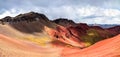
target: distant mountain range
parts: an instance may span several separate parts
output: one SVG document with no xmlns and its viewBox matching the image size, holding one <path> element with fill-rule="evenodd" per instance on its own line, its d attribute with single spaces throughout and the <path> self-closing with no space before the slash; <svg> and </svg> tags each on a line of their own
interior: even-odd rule
<svg viewBox="0 0 120 57">
<path fill-rule="evenodd" d="M 108 28 L 116 26 L 120 26 L 120 24 L 87 24 L 90 26 L 99 26 L 104 28 Z"/>
</svg>

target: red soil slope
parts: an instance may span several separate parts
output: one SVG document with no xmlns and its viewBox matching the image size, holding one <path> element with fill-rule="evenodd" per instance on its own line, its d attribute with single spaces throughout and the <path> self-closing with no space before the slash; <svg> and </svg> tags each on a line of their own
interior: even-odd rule
<svg viewBox="0 0 120 57">
<path fill-rule="evenodd" d="M 63 57 L 120 57 L 120 35 L 117 36 L 109 39 L 108 39 L 101 41 L 97 43 L 90 47 L 83 49 L 67 48 L 64 48 L 62 54 Z"/>
<path fill-rule="evenodd" d="M 76 48 L 72 47 L 74 48 L 67 47 L 61 46 L 63 47 L 49 48 L 44 48 L 28 42 L 23 42 L 25 41 L 18 40 L 14 38 L 10 38 L 3 35 L 0 35 L 0 56 L 3 57 L 7 56 L 12 57 L 21 57 L 19 56 L 26 57 L 41 57 L 39 56 L 46 57 L 60 57 L 58 56 L 63 57 L 120 57 L 120 35 L 116 36 L 112 38 L 107 39 L 99 42 L 95 44 L 90 47 L 83 49 Z"/>
</svg>

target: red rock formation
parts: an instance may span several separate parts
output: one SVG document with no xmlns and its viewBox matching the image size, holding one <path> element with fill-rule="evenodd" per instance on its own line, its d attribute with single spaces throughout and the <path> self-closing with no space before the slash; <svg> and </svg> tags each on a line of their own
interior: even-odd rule
<svg viewBox="0 0 120 57">
<path fill-rule="evenodd" d="M 97 26 L 93 27 L 95 26 L 89 27 L 87 24 L 81 23 L 79 24 L 78 24 L 75 26 L 64 27 L 62 26 L 57 26 L 56 29 L 51 29 L 47 27 L 45 29 L 49 35 L 53 38 L 62 42 L 65 43 L 69 44 L 73 46 L 82 47 L 80 48 L 86 47 L 86 42 L 85 44 L 86 41 L 93 44 L 101 40 L 111 37 L 115 36 L 115 35 L 114 31 L 112 34 L 111 32 L 113 31 L 105 29 L 104 29 L 100 27 Z M 96 33 L 92 36 L 89 36 L 89 33 Z M 82 39 L 87 38 L 84 40 Z M 83 37 L 84 36 L 86 37 Z"/>
<path fill-rule="evenodd" d="M 51 29 L 47 27 L 45 27 L 46 32 L 53 38 L 62 42 L 73 46 L 82 48 L 86 46 L 85 45 L 83 41 L 79 38 L 74 36 L 74 35 L 69 32 L 71 31 L 69 31 L 65 28 L 61 26 L 56 27 L 56 30 Z"/>
<path fill-rule="evenodd" d="M 86 34 L 86 32 L 89 28 L 90 27 L 86 24 L 84 23 L 80 23 L 75 26 L 71 26 L 66 28 L 70 31 L 71 31 L 71 33 L 77 37 L 79 37 Z"/>
</svg>

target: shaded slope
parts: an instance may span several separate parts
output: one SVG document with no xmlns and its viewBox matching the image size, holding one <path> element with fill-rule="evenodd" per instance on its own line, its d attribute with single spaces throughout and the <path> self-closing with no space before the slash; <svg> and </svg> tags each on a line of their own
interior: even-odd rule
<svg viewBox="0 0 120 57">
<path fill-rule="evenodd" d="M 44 26 L 45 26 L 49 27 L 54 28 L 55 25 L 49 21 L 47 17 L 45 15 L 32 12 L 24 14 L 22 14 L 15 17 L 13 18 L 16 20 L 22 20 L 20 21 L 19 22 L 14 24 L 10 24 L 11 26 L 22 32 L 29 33 L 33 33 L 38 32 L 39 33 L 43 31 L 44 29 L 43 30 Z"/>
<path fill-rule="evenodd" d="M 33 12 L 28 12 L 30 13 L 21 14 L 15 17 L 6 17 L 0 20 L 0 22 L 1 20 L 4 25 L 9 24 L 7 25 L 11 26 L 21 32 L 28 33 L 39 33 L 44 31 L 44 26 L 51 27 L 49 28 L 54 28 L 56 25 L 54 23 L 50 22 L 48 18 L 43 14 L 41 14 Z"/>
<path fill-rule="evenodd" d="M 120 34 L 120 24 L 119 26 L 115 26 L 110 28 L 107 28 L 107 30 L 111 30 L 110 31 L 115 34 Z"/>
</svg>

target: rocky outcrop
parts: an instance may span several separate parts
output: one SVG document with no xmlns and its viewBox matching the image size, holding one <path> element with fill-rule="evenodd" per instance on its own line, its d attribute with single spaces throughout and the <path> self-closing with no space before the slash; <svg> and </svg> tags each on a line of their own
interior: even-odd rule
<svg viewBox="0 0 120 57">
<path fill-rule="evenodd" d="M 30 13 L 20 14 L 18 16 L 14 17 L 7 16 L 1 19 L 0 20 L 0 21 L 5 22 L 9 22 L 14 23 L 26 21 L 28 24 L 30 22 L 42 20 L 42 19 L 46 21 L 49 21 L 47 17 L 43 14 L 32 12 L 28 12 Z"/>
<path fill-rule="evenodd" d="M 7 16 L 2 19 L 0 19 L 0 24 L 4 25 L 6 22 L 11 22 L 12 21 L 12 17 L 8 16 Z"/>
<path fill-rule="evenodd" d="M 55 23 L 66 27 L 67 26 L 71 26 L 72 24 L 72 26 L 77 24 L 74 22 L 74 21 L 66 19 L 67 18 L 60 18 L 53 20 L 54 21 L 51 21 Z"/>
<path fill-rule="evenodd" d="M 21 14 L 15 17 L 14 16 L 14 20 L 19 22 L 20 21 L 25 21 L 30 22 L 42 20 L 49 21 L 47 17 L 43 14 L 32 12 L 28 12 L 30 13 Z"/>
</svg>

